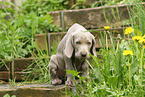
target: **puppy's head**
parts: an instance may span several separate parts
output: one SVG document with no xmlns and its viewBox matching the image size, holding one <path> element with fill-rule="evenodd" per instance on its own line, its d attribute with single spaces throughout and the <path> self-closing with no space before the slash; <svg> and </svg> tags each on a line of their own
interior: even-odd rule
<svg viewBox="0 0 145 97">
<path fill-rule="evenodd" d="M 79 30 L 75 32 L 70 35 L 70 38 L 69 36 L 66 42 L 66 46 L 64 50 L 64 53 L 69 59 L 72 55 L 74 51 L 75 53 L 75 57 L 79 59 L 83 59 L 91 57 L 88 55 L 91 54 L 96 56 L 95 47 L 95 42 L 96 44 L 94 36 L 89 32 L 81 30 Z"/>
</svg>

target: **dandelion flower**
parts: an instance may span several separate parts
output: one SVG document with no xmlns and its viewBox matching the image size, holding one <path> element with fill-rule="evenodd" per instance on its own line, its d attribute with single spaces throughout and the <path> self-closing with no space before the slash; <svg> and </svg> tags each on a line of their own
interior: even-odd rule
<svg viewBox="0 0 145 97">
<path fill-rule="evenodd" d="M 131 27 L 129 27 L 125 29 L 125 34 L 130 34 L 135 30 Z"/>
<path fill-rule="evenodd" d="M 143 38 L 139 40 L 139 43 L 145 45 L 145 38 L 144 40 Z"/>
<path fill-rule="evenodd" d="M 138 41 L 137 42 L 141 39 L 143 38 L 140 36 L 135 36 L 131 39 L 134 41 Z"/>
<path fill-rule="evenodd" d="M 109 30 L 110 28 L 110 26 L 104 26 L 105 31 L 106 30 Z"/>
<path fill-rule="evenodd" d="M 128 50 L 124 50 L 123 55 L 134 55 L 132 51 Z"/>
</svg>

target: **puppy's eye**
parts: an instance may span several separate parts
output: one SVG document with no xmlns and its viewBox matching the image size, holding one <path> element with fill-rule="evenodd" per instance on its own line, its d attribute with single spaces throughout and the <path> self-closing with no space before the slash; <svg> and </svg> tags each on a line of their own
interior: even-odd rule
<svg viewBox="0 0 145 97">
<path fill-rule="evenodd" d="M 77 41 L 76 44 L 81 44 L 81 42 Z"/>
<path fill-rule="evenodd" d="M 87 42 L 88 45 L 92 44 L 90 43 L 92 42 Z"/>
</svg>

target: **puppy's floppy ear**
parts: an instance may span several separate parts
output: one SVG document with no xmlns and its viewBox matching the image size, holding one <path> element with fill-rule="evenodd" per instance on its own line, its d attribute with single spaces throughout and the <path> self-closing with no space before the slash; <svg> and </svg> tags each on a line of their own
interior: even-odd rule
<svg viewBox="0 0 145 97">
<path fill-rule="evenodd" d="M 73 44 L 73 34 L 71 34 L 66 41 L 64 52 L 65 55 L 69 58 L 71 58 L 72 54 L 73 54 L 74 48 L 72 44 Z"/>
<path fill-rule="evenodd" d="M 96 41 L 94 36 L 92 34 L 92 42 L 91 51 L 90 51 L 92 55 L 93 55 L 97 57 L 96 52 Z"/>
</svg>

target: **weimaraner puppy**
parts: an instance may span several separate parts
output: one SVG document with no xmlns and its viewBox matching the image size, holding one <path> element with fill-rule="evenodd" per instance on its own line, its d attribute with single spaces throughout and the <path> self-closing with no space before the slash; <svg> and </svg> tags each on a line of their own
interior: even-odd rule
<svg viewBox="0 0 145 97">
<path fill-rule="evenodd" d="M 65 83 L 66 85 L 75 86 L 74 79 L 72 75 L 65 72 L 67 71 L 64 70 L 76 70 L 80 72 L 81 72 L 81 76 L 83 77 L 87 76 L 88 70 L 88 65 L 85 59 L 87 59 L 90 57 L 89 54 L 96 56 L 95 47 L 96 44 L 94 36 L 89 32 L 82 26 L 76 23 L 70 27 L 67 33 L 64 37 L 60 42 L 57 49 L 57 54 L 52 56 L 49 63 L 49 71 L 51 76 L 52 84 L 56 85 L 57 84 L 61 84 L 63 79 L 63 82 L 66 77 L 66 81 Z"/>
</svg>

